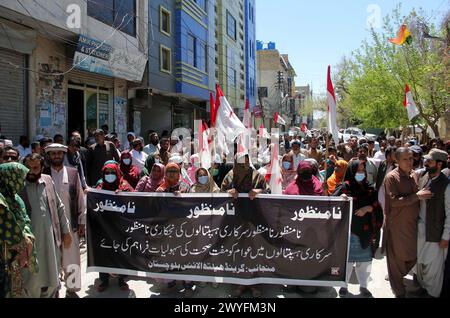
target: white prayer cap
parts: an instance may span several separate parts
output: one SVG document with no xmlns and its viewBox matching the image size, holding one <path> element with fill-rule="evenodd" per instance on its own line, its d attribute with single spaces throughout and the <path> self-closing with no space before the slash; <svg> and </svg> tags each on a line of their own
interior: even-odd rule
<svg viewBox="0 0 450 318">
<path fill-rule="evenodd" d="M 67 151 L 68 147 L 61 144 L 54 143 L 52 144 L 51 144 L 45 148 L 45 152 L 48 153 L 53 151 L 56 152 L 61 151 L 65 153 L 67 153 Z"/>
<path fill-rule="evenodd" d="M 182 164 L 183 162 L 183 157 L 179 156 L 181 155 L 176 154 L 172 156 L 169 159 L 169 163 L 173 163 Z"/>
</svg>

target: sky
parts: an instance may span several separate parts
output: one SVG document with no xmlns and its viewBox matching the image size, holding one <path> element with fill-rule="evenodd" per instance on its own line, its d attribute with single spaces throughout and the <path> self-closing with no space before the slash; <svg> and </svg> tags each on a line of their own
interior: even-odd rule
<svg viewBox="0 0 450 318">
<path fill-rule="evenodd" d="M 398 3 L 402 2 L 402 14 L 407 15 L 414 8 L 423 8 L 432 22 L 440 23 L 445 12 L 450 9 L 450 0 L 407 0 L 401 1 L 391 0 L 292 0 L 256 0 L 256 27 L 257 39 L 267 43 L 271 41 L 276 43 L 276 48 L 283 54 L 289 54 L 290 61 L 297 73 L 296 86 L 311 84 L 315 94 L 323 94 L 326 90 L 326 74 L 328 65 L 336 66 L 343 56 L 350 56 L 351 52 L 358 48 L 364 39 L 369 38 L 368 21 L 380 21 L 377 16 L 383 17 L 391 13 Z"/>
</svg>

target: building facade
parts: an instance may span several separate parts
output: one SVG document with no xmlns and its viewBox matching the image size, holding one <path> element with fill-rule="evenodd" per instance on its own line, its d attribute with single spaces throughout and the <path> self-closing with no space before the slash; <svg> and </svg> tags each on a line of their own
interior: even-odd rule
<svg viewBox="0 0 450 318">
<path fill-rule="evenodd" d="M 246 97 L 248 98 L 251 110 L 256 104 L 257 102 L 257 93 L 256 70 L 256 22 L 255 18 L 256 8 L 255 6 L 256 4 L 255 0 L 245 0 L 245 66 L 246 70 L 245 74 L 246 82 Z"/>
<path fill-rule="evenodd" d="M 165 130 L 169 131 L 176 128 L 193 128 L 195 119 L 207 118 L 207 112 L 209 105 L 209 93 L 215 88 L 214 67 L 215 52 L 214 47 L 215 40 L 214 31 L 214 0 L 155 0 L 149 2 L 149 66 L 148 71 L 149 85 L 147 89 L 139 92 L 135 102 L 142 109 L 143 127 L 143 134 L 147 136 L 148 130 L 154 130 L 160 133 Z"/>
<path fill-rule="evenodd" d="M 264 119 L 261 120 L 266 127 L 274 127 L 273 117 L 277 111 L 287 123 L 286 129 L 295 124 L 297 112 L 295 101 L 295 81 L 296 73 L 289 60 L 289 56 L 285 54 L 283 56 L 276 48 L 276 44 L 271 42 L 265 47 L 261 41 L 257 41 L 257 70 L 258 98 L 264 113 Z"/>
<path fill-rule="evenodd" d="M 146 85 L 145 69 L 147 62 L 147 9 L 148 0 L 116 0 L 107 2 L 75 0 L 47 1 L 43 0 L 27 1 L 20 0 L 14 1 L 0 0 L 0 21 L 3 32 L 0 32 L 0 78 L 13 78 L 9 86 L 0 85 L 0 95 L 9 97 L 0 101 L 0 122 L 2 133 L 17 143 L 20 135 L 28 135 L 33 139 L 37 134 L 52 137 L 56 134 L 67 136 L 72 130 L 78 130 L 85 138 L 101 125 L 108 124 L 110 132 L 115 131 L 124 136 L 130 126 L 140 128 L 140 122 L 133 122 L 129 100 L 129 92 Z"/>
<path fill-rule="evenodd" d="M 246 44 L 245 37 L 245 0 L 216 0 L 216 5 L 215 9 L 216 17 L 216 51 L 217 55 L 216 62 L 216 80 L 221 86 L 224 93 L 237 114 L 242 117 L 246 98 L 246 67 L 245 48 Z"/>
</svg>

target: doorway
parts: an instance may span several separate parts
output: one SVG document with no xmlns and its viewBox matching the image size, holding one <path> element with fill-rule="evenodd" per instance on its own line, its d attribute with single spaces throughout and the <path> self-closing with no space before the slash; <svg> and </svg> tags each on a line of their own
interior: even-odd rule
<svg viewBox="0 0 450 318">
<path fill-rule="evenodd" d="M 84 90 L 69 88 L 68 91 L 68 129 L 69 139 L 71 133 L 76 130 L 79 131 L 82 137 L 82 140 L 85 140 L 86 136 L 85 137 L 84 120 Z"/>
</svg>

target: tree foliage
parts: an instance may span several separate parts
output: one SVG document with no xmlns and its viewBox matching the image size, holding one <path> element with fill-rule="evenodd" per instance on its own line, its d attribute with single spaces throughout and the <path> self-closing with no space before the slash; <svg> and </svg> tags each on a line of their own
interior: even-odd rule
<svg viewBox="0 0 450 318">
<path fill-rule="evenodd" d="M 338 110 L 341 124 L 346 126 L 357 124 L 364 128 L 380 128 L 395 129 L 410 125 L 403 104 L 406 83 L 410 88 L 421 115 L 414 121 L 423 128 L 430 127 L 439 136 L 437 124 L 449 107 L 449 94 L 448 90 L 449 74 L 445 57 L 448 50 L 448 24 L 443 23 L 438 31 L 434 25 L 429 25 L 423 11 L 419 14 L 414 10 L 406 17 L 400 17 L 400 5 L 392 13 L 383 19 L 383 28 L 379 31 L 371 29 L 371 41 L 363 41 L 360 48 L 353 52 L 350 58 L 344 57 L 337 66 L 337 72 L 334 80 L 338 103 Z M 413 43 L 399 47 L 390 43 L 387 39 L 395 37 L 398 30 L 403 23 L 408 25 L 413 36 Z"/>
</svg>

